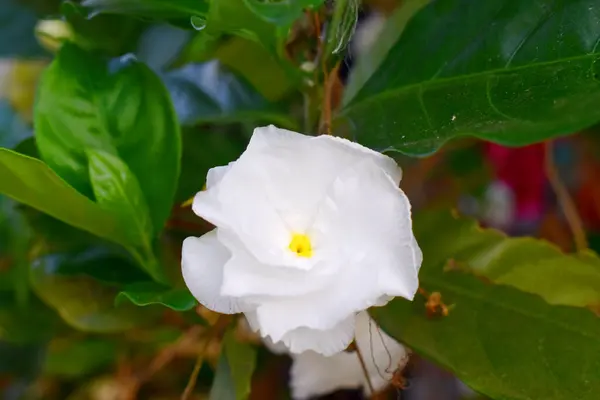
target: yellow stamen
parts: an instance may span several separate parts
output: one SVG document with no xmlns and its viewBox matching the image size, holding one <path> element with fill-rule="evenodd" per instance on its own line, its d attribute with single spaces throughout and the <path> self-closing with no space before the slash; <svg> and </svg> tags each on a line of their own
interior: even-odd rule
<svg viewBox="0 0 600 400">
<path fill-rule="evenodd" d="M 307 257 L 307 258 L 312 256 L 312 248 L 310 240 L 308 236 L 303 234 L 293 234 L 292 239 L 289 245 L 289 249 L 296 254 L 301 257 Z"/>
</svg>

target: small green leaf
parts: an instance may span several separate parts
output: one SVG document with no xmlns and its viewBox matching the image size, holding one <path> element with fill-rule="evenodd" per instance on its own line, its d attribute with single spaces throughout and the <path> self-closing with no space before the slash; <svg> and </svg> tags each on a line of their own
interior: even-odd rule
<svg viewBox="0 0 600 400">
<path fill-rule="evenodd" d="M 43 373 L 53 376 L 70 379 L 77 379 L 98 371 L 113 364 L 117 361 L 117 347 L 114 341 L 95 338 L 87 338 L 82 340 L 57 339 L 53 341 L 48 348 L 43 366 Z"/>
<path fill-rule="evenodd" d="M 38 258 L 31 264 L 30 278 L 32 287 L 36 294 L 50 306 L 55 309 L 65 322 L 79 330 L 101 333 L 113 333 L 120 332 L 148 324 L 156 317 L 158 309 L 146 308 L 142 309 L 130 304 L 125 304 L 115 307 L 114 300 L 119 291 L 117 286 L 105 284 L 85 275 L 61 274 L 61 270 L 65 265 L 77 263 L 79 252 L 49 254 Z"/>
<path fill-rule="evenodd" d="M 128 238 L 116 217 L 76 191 L 55 174 L 48 166 L 39 160 L 16 153 L 7 149 L 0 148 L 0 192 L 17 201 L 37 209 L 71 225 L 94 234 L 98 236 L 123 245 L 129 245 Z"/>
<path fill-rule="evenodd" d="M 527 292 L 539 295 L 551 304 L 555 304 L 584 307 L 600 307 L 600 258 L 590 251 L 583 254 L 573 255 L 565 254 L 557 247 L 547 242 L 529 237 L 511 238 L 496 230 L 480 228 L 474 219 L 457 217 L 446 211 L 433 211 L 417 214 L 414 219 L 414 231 L 427 265 L 446 265 L 450 269 L 467 270 L 491 280 L 498 284 L 506 284 Z"/>
<path fill-rule="evenodd" d="M 175 109 L 178 114 L 180 122 L 185 125 L 192 125 L 200 123 L 213 122 L 222 123 L 248 120 L 253 121 L 257 120 L 271 122 L 285 128 L 295 128 L 295 122 L 289 117 L 285 111 L 268 102 L 243 79 L 226 70 L 217 60 L 196 64 L 188 64 L 180 69 L 171 71 L 165 74 L 164 81 L 171 95 Z"/>
<path fill-rule="evenodd" d="M 160 304 L 177 311 L 185 311 L 193 309 L 197 305 L 197 301 L 186 288 L 172 288 L 152 282 L 139 282 L 128 286 L 116 296 L 116 304 L 120 304 L 126 299 L 138 306 L 145 306 L 155 304 Z"/>
<path fill-rule="evenodd" d="M 256 349 L 249 345 L 240 343 L 236 341 L 232 331 L 228 331 L 224 338 L 224 348 L 219 359 L 212 387 L 209 396 L 210 400 L 243 400 L 247 398 L 250 392 L 252 375 L 256 364 Z"/>
<path fill-rule="evenodd" d="M 430 291 L 440 291 L 443 301 L 452 307 L 447 317 L 427 318 L 423 297 L 417 297 L 412 303 L 402 299 L 394 300 L 384 307 L 371 309 L 372 315 L 386 332 L 416 351 L 420 355 L 443 367 L 476 391 L 492 399 L 513 400 L 543 399 L 548 400 L 576 399 L 581 400 L 595 400 L 600 392 L 600 381 L 596 378 L 600 363 L 600 319 L 591 312 L 581 308 L 549 305 L 538 296 L 522 292 L 510 287 L 487 284 L 476 278 L 459 272 L 444 272 L 443 265 L 425 261 L 420 273 L 420 285 Z"/>
<path fill-rule="evenodd" d="M 86 149 L 100 150 L 120 157 L 135 175 L 146 198 L 155 232 L 159 232 L 163 227 L 170 213 L 178 176 L 181 153 L 181 141 L 179 127 L 168 93 L 158 77 L 149 69 L 129 56 L 108 62 L 67 42 L 41 78 L 35 110 L 36 140 L 42 159 L 63 178 L 81 192 L 92 198 L 92 191 L 87 162 Z"/>
<path fill-rule="evenodd" d="M 600 11 L 595 0 L 579 0 L 527 2 L 516 0 L 473 1 L 467 0 L 438 0 L 423 7 L 405 26 L 398 24 L 399 37 L 374 67 L 370 76 L 362 85 L 348 84 L 356 89 L 345 92 L 344 104 L 337 121 L 341 134 L 348 134 L 364 145 L 379 149 L 395 149 L 410 155 L 424 155 L 436 150 L 447 141 L 460 136 L 471 135 L 506 145 L 521 146 L 577 131 L 600 121 L 600 80 L 598 76 L 600 49 L 596 45 L 600 39 Z M 394 29 L 393 18 L 389 26 Z"/>
<path fill-rule="evenodd" d="M 86 152 L 88 157 L 90 178 L 96 200 L 99 205 L 117 215 L 123 226 L 127 228 L 129 242 L 136 244 L 135 248 L 131 248 L 132 253 L 136 255 L 141 266 L 157 280 L 164 280 L 164 272 L 153 253 L 152 246 L 153 231 L 147 204 L 138 182 L 127 166 L 119 158 L 104 151 L 88 149 Z"/>
</svg>

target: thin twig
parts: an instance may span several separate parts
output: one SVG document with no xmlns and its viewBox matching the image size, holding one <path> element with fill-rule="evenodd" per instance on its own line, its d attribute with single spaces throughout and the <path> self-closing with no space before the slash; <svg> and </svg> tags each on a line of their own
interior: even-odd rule
<svg viewBox="0 0 600 400">
<path fill-rule="evenodd" d="M 370 378 L 363 356 L 359 347 L 356 343 L 355 345 L 355 350 L 361 366 L 361 368 L 365 377 L 366 382 L 370 392 L 370 395 L 374 397 L 375 393 L 374 387 Z"/>
<path fill-rule="evenodd" d="M 199 373 L 204 360 L 205 355 L 210 344 L 214 339 L 221 335 L 221 334 L 229 324 L 231 322 L 231 318 L 226 315 L 220 315 L 215 323 L 207 333 L 205 338 L 205 342 L 201 352 L 197 359 L 185 389 L 181 396 L 181 400 L 188 400 L 196 384 Z"/>
<path fill-rule="evenodd" d="M 545 168 L 547 177 L 557 197 L 558 202 L 564 213 L 568 224 L 572 232 L 576 250 L 583 251 L 588 247 L 585 233 L 582 222 L 575 205 L 567 189 L 561 179 L 554 163 L 553 150 L 553 143 L 550 141 L 545 143 Z"/>
</svg>

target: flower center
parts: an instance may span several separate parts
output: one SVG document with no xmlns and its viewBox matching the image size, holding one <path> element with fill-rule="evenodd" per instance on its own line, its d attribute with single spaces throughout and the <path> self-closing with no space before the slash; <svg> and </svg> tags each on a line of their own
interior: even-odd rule
<svg viewBox="0 0 600 400">
<path fill-rule="evenodd" d="M 293 234 L 292 239 L 289 245 L 289 249 L 296 254 L 301 257 L 307 257 L 307 258 L 312 256 L 312 248 L 310 240 L 308 236 L 303 234 Z"/>
</svg>

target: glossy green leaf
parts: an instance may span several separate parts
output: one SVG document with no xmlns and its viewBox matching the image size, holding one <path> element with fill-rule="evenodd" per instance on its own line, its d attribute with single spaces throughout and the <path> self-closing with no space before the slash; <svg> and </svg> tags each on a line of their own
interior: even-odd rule
<svg viewBox="0 0 600 400">
<path fill-rule="evenodd" d="M 115 302 L 119 304 L 125 301 L 129 301 L 138 306 L 145 306 L 155 304 L 160 304 L 177 311 L 185 311 L 193 309 L 198 304 L 187 288 L 172 288 L 152 282 L 139 282 L 125 287 L 123 291 L 118 294 Z"/>
<path fill-rule="evenodd" d="M 439 291 L 444 302 L 452 307 L 448 316 L 440 318 L 427 318 L 423 297 L 418 296 L 413 303 L 398 298 L 384 307 L 371 309 L 372 315 L 386 332 L 404 343 L 418 353 L 440 365 L 475 390 L 493 399 L 512 400 L 528 400 L 532 399 L 559 400 L 570 399 L 595 400 L 600 392 L 600 382 L 597 378 L 597 372 L 600 367 L 600 319 L 589 310 L 573 307 L 550 305 L 537 296 L 506 286 L 488 284 L 472 276 L 458 272 L 444 272 L 443 265 L 429 262 L 426 257 L 420 273 L 420 285 L 430 291 Z"/>
<path fill-rule="evenodd" d="M 146 198 L 155 232 L 160 231 L 170 213 L 179 170 L 181 151 L 179 126 L 167 92 L 159 78 L 149 69 L 128 55 L 109 63 L 70 44 L 65 44 L 51 65 L 42 76 L 35 109 L 36 140 L 42 159 L 63 178 L 81 192 L 93 197 L 87 164 L 86 149 L 100 150 L 118 156 L 126 163 L 137 179 Z"/>
<path fill-rule="evenodd" d="M 414 219 L 414 231 L 418 242 L 423 252 L 426 265 L 446 265 L 447 269 L 467 270 L 499 284 L 509 285 L 544 298 L 548 303 L 584 307 L 600 307 L 600 258 L 590 251 L 583 254 L 566 254 L 554 245 L 547 242 L 529 237 L 511 238 L 500 232 L 492 229 L 481 229 L 475 220 L 468 218 L 460 218 L 446 211 L 418 213 Z"/>
<path fill-rule="evenodd" d="M 347 92 L 337 123 L 342 134 L 346 133 L 367 146 L 380 149 L 396 149 L 413 156 L 430 153 L 452 138 L 469 135 L 507 145 L 523 145 L 574 132 L 600 120 L 600 84 L 597 61 L 600 57 L 597 44 L 600 39 L 600 10 L 594 0 L 578 0 L 525 2 L 518 0 L 471 1 L 467 0 L 440 0 L 428 4 L 413 17 L 376 67 L 368 80 L 356 90 Z"/>
<path fill-rule="evenodd" d="M 0 192 L 17 201 L 37 209 L 71 225 L 87 231 L 101 237 L 120 244 L 129 244 L 128 239 L 116 217 L 79 193 L 60 178 L 45 164 L 39 160 L 19 154 L 9 150 L 0 148 Z"/>
<path fill-rule="evenodd" d="M 66 378 L 74 379 L 82 377 L 98 371 L 117 362 L 117 347 L 114 341 L 95 338 L 88 338 L 81 340 L 70 340 L 65 338 L 53 341 L 48 348 L 43 365 L 43 370 L 44 374 Z"/>
<path fill-rule="evenodd" d="M 237 342 L 232 331 L 228 331 L 224 338 L 224 348 L 219 359 L 214 379 L 209 398 L 211 400 L 243 400 L 247 398 L 250 392 L 252 375 L 256 364 L 256 349 L 249 345 Z"/>
<path fill-rule="evenodd" d="M 50 306 L 56 310 L 66 323 L 79 330 L 101 333 L 113 333 L 120 332 L 148 324 L 156 317 L 158 309 L 148 308 L 140 308 L 130 304 L 114 305 L 114 298 L 120 292 L 117 286 L 105 284 L 85 275 L 62 274 L 61 270 L 65 265 L 85 262 L 86 258 L 80 258 L 79 252 L 49 254 L 38 258 L 32 263 L 30 274 L 31 284 L 36 294 Z"/>
<path fill-rule="evenodd" d="M 86 152 L 89 160 L 88 168 L 95 198 L 100 206 L 110 211 L 122 221 L 129 238 L 129 242 L 137 245 L 131 251 L 136 255 L 141 266 L 154 277 L 159 280 L 163 279 L 164 273 L 154 255 L 152 248 L 153 228 L 147 203 L 136 178 L 122 160 L 104 151 L 88 149 Z"/>
<path fill-rule="evenodd" d="M 285 111 L 278 107 L 269 103 L 243 79 L 226 70 L 217 60 L 208 62 L 196 64 L 188 64 L 180 69 L 171 71 L 165 74 L 164 80 L 173 100 L 173 104 L 178 115 L 180 122 L 185 125 L 209 122 L 235 122 L 247 120 L 254 121 L 258 120 L 272 122 L 282 127 L 293 128 L 295 124 Z"/>
<path fill-rule="evenodd" d="M 324 0 L 269 0 L 265 1 L 255 0 L 244 0 L 244 4 L 259 17 L 273 24 L 288 26 L 295 22 L 302 14 L 304 9 L 309 9 L 314 10 L 321 6 L 324 2 Z"/>
</svg>

